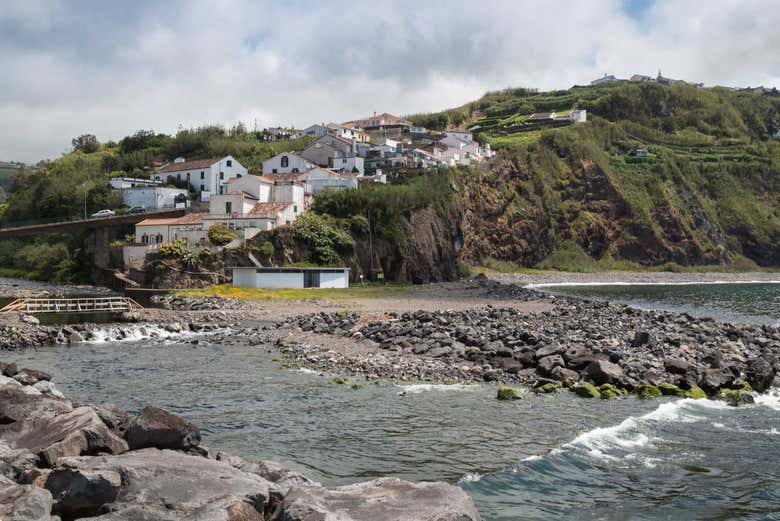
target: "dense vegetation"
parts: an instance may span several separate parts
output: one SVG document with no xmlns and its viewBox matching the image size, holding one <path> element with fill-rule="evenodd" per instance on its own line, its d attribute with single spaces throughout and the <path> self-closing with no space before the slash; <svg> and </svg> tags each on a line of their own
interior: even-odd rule
<svg viewBox="0 0 780 521">
<path fill-rule="evenodd" d="M 678 264 L 683 265 L 780 266 L 780 141 L 774 137 L 780 128 L 780 96 L 775 92 L 733 91 L 721 88 L 701 89 L 685 85 L 619 83 L 593 88 L 574 88 L 566 91 L 539 93 L 518 89 L 489 94 L 474 104 L 477 111 L 466 124 L 470 128 L 477 126 L 501 153 L 490 170 L 459 179 L 468 228 L 464 256 L 473 263 L 495 259 L 525 266 L 603 268 Z M 575 107 L 588 110 L 588 123 L 523 132 L 507 132 L 534 111 L 566 111 Z M 649 151 L 647 158 L 632 155 L 637 148 Z M 592 267 L 585 259 L 597 261 Z"/>
</svg>

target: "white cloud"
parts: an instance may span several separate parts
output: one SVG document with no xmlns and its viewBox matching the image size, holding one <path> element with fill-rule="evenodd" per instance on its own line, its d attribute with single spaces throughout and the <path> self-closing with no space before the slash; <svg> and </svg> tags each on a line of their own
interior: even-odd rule
<svg viewBox="0 0 780 521">
<path fill-rule="evenodd" d="M 606 72 L 624 76 L 637 72 L 652 74 L 660 67 L 666 75 L 714 84 L 770 84 L 780 79 L 780 12 L 771 0 L 694 2 L 659 0 L 637 20 L 628 16 L 619 0 L 554 2 L 509 0 L 470 2 L 401 0 L 388 5 L 365 2 L 301 0 L 290 2 L 238 0 L 215 3 L 186 2 L 82 3 L 25 2 L 0 14 L 0 116 L 6 130 L 0 137 L 0 158 L 31 161 L 57 155 L 67 148 L 72 137 L 88 131 L 103 139 L 117 139 L 143 127 L 172 133 L 180 123 L 186 127 L 215 123 L 281 124 L 301 127 L 313 122 L 349 119 L 376 111 L 403 113 L 438 110 L 471 101 L 488 90 L 514 86 L 561 88 L 584 83 Z"/>
</svg>

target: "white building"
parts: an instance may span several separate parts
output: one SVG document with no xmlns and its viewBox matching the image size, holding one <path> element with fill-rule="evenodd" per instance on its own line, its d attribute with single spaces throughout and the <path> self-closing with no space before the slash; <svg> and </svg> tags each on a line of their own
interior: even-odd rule
<svg viewBox="0 0 780 521">
<path fill-rule="evenodd" d="M 164 182 L 154 179 L 135 178 L 127 177 L 116 177 L 110 179 L 109 183 L 112 188 L 118 190 L 126 189 L 136 187 L 145 187 L 162 185 Z"/>
<path fill-rule="evenodd" d="M 342 125 L 334 123 L 329 123 L 327 126 L 329 134 L 334 135 L 343 139 L 360 141 L 361 142 L 366 142 L 370 141 L 370 135 L 359 127 L 346 125 Z"/>
<path fill-rule="evenodd" d="M 308 136 L 313 136 L 318 138 L 323 136 L 329 133 L 329 130 L 327 126 L 320 124 L 315 124 L 297 132 L 295 137 L 300 138 Z"/>
<path fill-rule="evenodd" d="M 358 182 L 359 176 L 355 174 L 344 173 L 340 173 L 327 169 L 319 167 L 315 167 L 302 174 L 297 178 L 304 183 L 304 190 L 307 195 L 313 195 L 328 189 L 341 189 L 358 188 Z"/>
<path fill-rule="evenodd" d="M 288 267 L 233 267 L 233 287 L 263 288 L 347 288 L 349 284 L 349 268 L 343 267 L 316 267 L 310 268 Z"/>
<path fill-rule="evenodd" d="M 181 157 L 175 159 L 173 163 L 167 165 L 158 170 L 155 175 L 155 180 L 182 183 L 186 182 L 192 190 L 200 194 L 203 201 L 207 201 L 210 195 L 221 193 L 222 186 L 227 180 L 247 175 L 247 169 L 231 156 L 226 157 L 189 161 Z"/>
<path fill-rule="evenodd" d="M 306 171 L 316 165 L 294 153 L 290 152 L 284 152 L 270 158 L 263 162 L 263 174 L 268 174 L 297 173 Z"/>
<path fill-rule="evenodd" d="M 120 191 L 122 196 L 123 204 L 129 207 L 141 207 L 147 210 L 153 210 L 171 208 L 186 208 L 188 205 L 188 190 L 175 188 L 163 187 L 139 187 L 129 188 Z"/>
<path fill-rule="evenodd" d="M 364 158 L 357 156 L 351 156 L 349 157 L 330 157 L 329 164 L 330 169 L 336 171 L 344 173 L 356 173 L 361 176 L 365 173 Z"/>
</svg>

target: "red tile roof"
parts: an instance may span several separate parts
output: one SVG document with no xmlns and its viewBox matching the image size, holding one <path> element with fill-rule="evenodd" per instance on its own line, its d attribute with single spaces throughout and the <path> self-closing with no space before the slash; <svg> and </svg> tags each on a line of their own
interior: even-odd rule
<svg viewBox="0 0 780 521">
<path fill-rule="evenodd" d="M 167 173 L 188 170 L 192 170 L 211 167 L 215 163 L 219 162 L 221 158 L 212 158 L 208 159 L 196 160 L 190 161 L 186 161 L 182 163 L 171 163 L 163 167 L 158 170 L 159 173 Z"/>
<path fill-rule="evenodd" d="M 256 204 L 249 213 L 250 216 L 263 217 L 276 218 L 278 214 L 286 209 L 294 203 L 290 202 L 262 202 Z"/>
</svg>

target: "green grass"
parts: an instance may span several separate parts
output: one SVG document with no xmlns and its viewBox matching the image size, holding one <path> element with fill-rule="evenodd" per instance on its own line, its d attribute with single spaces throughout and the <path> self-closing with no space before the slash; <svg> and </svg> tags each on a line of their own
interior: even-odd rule
<svg viewBox="0 0 780 521">
<path fill-rule="evenodd" d="M 411 286 L 398 284 L 356 286 L 345 288 L 276 289 L 248 288 L 234 287 L 228 284 L 224 284 L 198 289 L 179 290 L 173 293 L 182 296 L 193 297 L 216 296 L 227 298 L 236 298 L 247 301 L 270 300 L 300 300 L 309 299 L 318 300 L 322 299 L 343 300 L 355 298 L 379 298 L 406 294 L 411 290 Z"/>
</svg>

